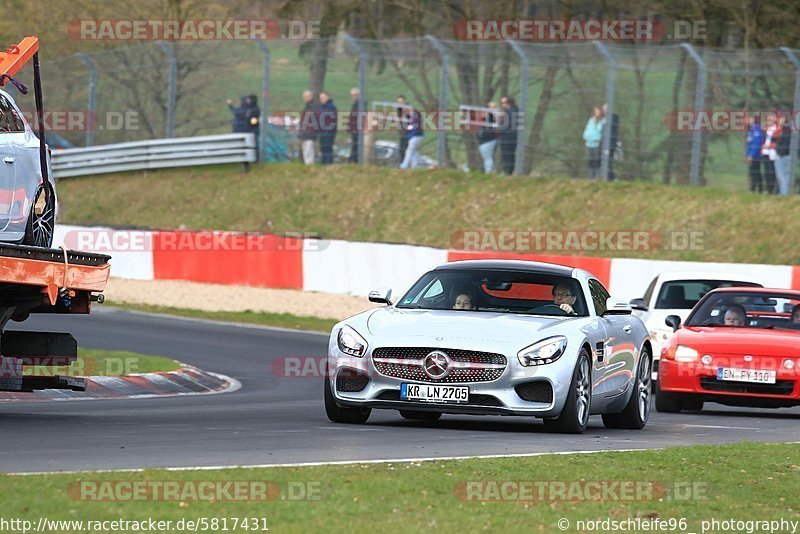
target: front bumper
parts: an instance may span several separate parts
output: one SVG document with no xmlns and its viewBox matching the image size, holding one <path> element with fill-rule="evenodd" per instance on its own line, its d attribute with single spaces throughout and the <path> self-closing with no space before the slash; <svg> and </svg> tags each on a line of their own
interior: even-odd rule
<svg viewBox="0 0 800 534">
<path fill-rule="evenodd" d="M 800 405 L 800 375 L 796 368 L 791 370 L 783 368 L 781 359 L 773 359 L 768 362 L 764 361 L 745 362 L 741 357 L 734 356 L 717 359 L 708 365 L 697 362 L 678 362 L 668 359 L 660 359 L 659 391 L 682 394 L 697 400 L 740 406 L 769 407 L 786 407 Z M 776 384 L 767 384 L 716 380 L 718 367 L 726 367 L 776 371 Z"/>
<path fill-rule="evenodd" d="M 380 373 L 372 361 L 372 350 L 362 358 L 353 357 L 340 352 L 336 346 L 330 346 L 328 360 L 328 379 L 337 404 L 346 407 L 365 407 L 381 409 L 428 411 L 456 414 L 491 415 L 506 415 L 548 417 L 558 416 L 563 408 L 570 385 L 575 364 L 575 357 L 571 358 L 569 352 L 551 364 L 529 367 L 520 365 L 515 355 L 506 355 L 508 362 L 499 378 L 485 382 L 438 382 L 431 380 L 413 380 L 397 378 Z M 464 404 L 415 402 L 400 399 L 400 388 L 403 383 L 454 385 L 469 387 L 469 402 Z M 523 400 L 518 391 L 534 382 L 534 388 L 544 390 L 546 386 L 551 391 L 550 398 L 543 402 Z M 354 389 L 353 382 L 344 382 L 357 376 L 358 383 L 355 387 L 364 386 L 360 391 L 345 391 L 341 389 Z"/>
</svg>

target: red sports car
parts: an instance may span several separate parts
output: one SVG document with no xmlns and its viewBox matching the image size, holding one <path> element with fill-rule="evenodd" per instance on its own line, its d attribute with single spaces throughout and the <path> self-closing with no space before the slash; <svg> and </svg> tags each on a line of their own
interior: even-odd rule
<svg viewBox="0 0 800 534">
<path fill-rule="evenodd" d="M 800 291 L 758 288 L 725 288 L 710 291 L 696 304 L 683 326 L 677 316 L 668 316 L 665 322 L 677 330 L 662 351 L 656 407 L 657 411 L 675 413 L 681 410 L 700 410 L 706 401 L 729 405 L 774 408 L 800 405 Z"/>
</svg>

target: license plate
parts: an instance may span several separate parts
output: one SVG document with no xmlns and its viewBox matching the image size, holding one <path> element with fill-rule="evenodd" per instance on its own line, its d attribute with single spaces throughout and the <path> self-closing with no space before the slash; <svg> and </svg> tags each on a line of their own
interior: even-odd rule
<svg viewBox="0 0 800 534">
<path fill-rule="evenodd" d="M 776 371 L 753 370 L 730 368 L 718 368 L 717 373 L 717 380 L 756 383 L 776 384 Z"/>
<path fill-rule="evenodd" d="M 402 383 L 400 391 L 400 398 L 404 400 L 421 402 L 440 403 L 468 403 L 469 397 L 469 388 L 465 386 L 454 386 Z"/>
</svg>

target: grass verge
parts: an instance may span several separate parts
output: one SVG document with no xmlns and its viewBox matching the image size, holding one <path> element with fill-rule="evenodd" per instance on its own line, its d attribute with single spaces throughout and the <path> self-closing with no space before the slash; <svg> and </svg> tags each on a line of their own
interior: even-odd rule
<svg viewBox="0 0 800 534">
<path fill-rule="evenodd" d="M 661 451 L 611 452 L 586 455 L 558 455 L 537 457 L 310 467 L 167 472 L 163 471 L 40 475 L 23 477 L 0 475 L 4 496 L 3 516 L 23 518 L 36 523 L 41 515 L 51 520 L 146 520 L 150 518 L 174 521 L 202 518 L 219 520 L 217 531 L 223 530 L 221 520 L 226 517 L 228 531 L 248 531 L 242 528 L 232 529 L 233 518 L 265 518 L 267 528 L 279 532 L 328 532 L 421 531 L 578 532 L 578 521 L 637 518 L 643 520 L 687 521 L 685 528 L 672 527 L 671 532 L 701 532 L 701 520 L 719 519 L 762 520 L 797 519 L 800 502 L 800 452 L 795 444 L 742 443 L 737 445 L 681 447 Z M 244 481 L 248 490 L 260 487 L 255 483 L 267 483 L 266 500 L 243 502 L 220 497 L 212 501 L 192 500 L 190 490 L 201 487 L 194 483 Z M 504 493 L 491 490 L 499 481 L 549 481 L 566 483 L 573 493 L 563 499 L 555 489 L 541 500 L 537 491 L 519 501 L 507 485 Z M 108 500 L 130 494 L 119 481 L 149 483 L 151 488 L 164 481 L 184 483 L 169 500 L 138 499 Z M 610 489 L 615 482 L 640 488 L 623 499 L 623 491 L 608 492 L 598 501 L 583 482 L 599 482 Z M 567 520 L 568 528 L 558 529 L 559 521 Z M 628 527 L 627 531 L 645 531 Z"/>
<path fill-rule="evenodd" d="M 324 332 L 330 332 L 332 328 L 338 321 L 334 319 L 328 319 L 306 316 L 300 316 L 284 313 L 260 312 L 247 311 L 239 312 L 217 311 L 212 312 L 193 309 L 152 305 L 117 302 L 106 300 L 103 304 L 120 308 L 151 313 L 157 313 L 192 318 L 229 322 L 252 324 L 256 325 L 301 330 Z"/>
<path fill-rule="evenodd" d="M 779 197 L 730 192 L 720 189 L 636 182 L 595 182 L 567 179 L 538 179 L 467 173 L 453 170 L 409 171 L 380 167 L 344 166 L 310 167 L 289 163 L 254 166 L 246 175 L 235 165 L 226 165 L 113 174 L 65 179 L 60 182 L 61 222 L 70 224 L 281 232 L 308 232 L 327 238 L 426 245 L 440 248 L 459 246 L 459 231 L 480 229 L 557 231 L 586 230 L 608 231 L 631 230 L 652 232 L 668 244 L 674 232 L 698 232 L 701 238 L 690 247 L 666 247 L 653 239 L 646 250 L 548 250 L 554 253 L 696 261 L 721 261 L 800 265 L 800 233 L 789 231 L 800 209 L 800 196 Z"/>
<path fill-rule="evenodd" d="M 140 373 L 163 372 L 174 371 L 180 369 L 180 364 L 174 360 L 161 356 L 149 355 L 125 351 L 90 349 L 82 349 L 78 350 L 78 359 L 69 366 L 56 366 L 52 367 L 38 366 L 26 366 L 24 370 L 25 374 L 43 376 L 63 375 L 70 376 L 121 376 Z"/>
</svg>

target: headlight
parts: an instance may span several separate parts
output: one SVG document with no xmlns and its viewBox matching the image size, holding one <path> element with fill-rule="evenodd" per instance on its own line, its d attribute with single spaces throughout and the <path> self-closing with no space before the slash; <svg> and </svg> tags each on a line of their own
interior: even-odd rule
<svg viewBox="0 0 800 534">
<path fill-rule="evenodd" d="M 685 362 L 694 362 L 698 359 L 699 353 L 694 349 L 690 347 L 682 345 L 678 345 L 675 351 L 675 360 Z"/>
<path fill-rule="evenodd" d="M 518 353 L 518 358 L 522 366 L 533 366 L 547 364 L 554 362 L 560 358 L 564 353 L 567 345 L 567 338 L 563 336 L 558 336 L 545 339 L 525 348 Z"/>
<path fill-rule="evenodd" d="M 344 326 L 339 332 L 337 338 L 337 343 L 340 350 L 344 353 L 352 356 L 361 357 L 365 354 L 367 347 L 367 343 L 361 335 L 357 333 L 354 329 L 348 326 Z"/>
</svg>

